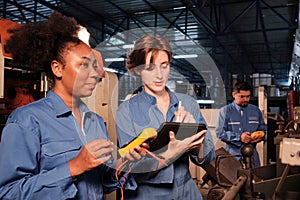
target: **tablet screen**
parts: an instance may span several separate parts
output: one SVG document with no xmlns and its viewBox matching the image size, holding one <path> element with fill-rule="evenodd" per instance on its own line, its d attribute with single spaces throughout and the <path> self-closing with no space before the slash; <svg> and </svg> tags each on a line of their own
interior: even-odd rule
<svg viewBox="0 0 300 200">
<path fill-rule="evenodd" d="M 169 142 L 170 141 L 169 134 L 170 131 L 174 131 L 176 139 L 181 140 L 182 140 L 195 134 L 203 130 L 206 130 L 206 125 L 203 123 L 190 123 L 170 122 L 163 122 L 157 130 L 157 137 L 153 140 L 149 142 L 150 150 L 151 151 L 157 151 L 159 150 L 163 151 L 166 149 Z"/>
</svg>

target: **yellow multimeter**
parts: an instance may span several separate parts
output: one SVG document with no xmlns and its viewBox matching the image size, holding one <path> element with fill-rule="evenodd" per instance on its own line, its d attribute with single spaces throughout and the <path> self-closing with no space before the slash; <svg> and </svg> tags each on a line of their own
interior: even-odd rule
<svg viewBox="0 0 300 200">
<path fill-rule="evenodd" d="M 126 153 L 128 153 L 129 149 L 132 148 L 132 149 L 140 145 L 150 139 L 153 139 L 157 137 L 157 133 L 156 129 L 152 128 L 145 128 L 139 135 L 130 142 L 124 146 L 119 149 L 118 152 L 121 157 L 125 157 Z"/>
</svg>

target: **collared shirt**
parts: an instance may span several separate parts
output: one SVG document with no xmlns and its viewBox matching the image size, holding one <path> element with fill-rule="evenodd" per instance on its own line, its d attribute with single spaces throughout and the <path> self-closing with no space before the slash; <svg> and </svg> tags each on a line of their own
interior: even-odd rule
<svg viewBox="0 0 300 200">
<path fill-rule="evenodd" d="M 89 111 L 85 104 L 80 104 L 80 109 L 83 116 L 82 129 L 80 127 L 70 109 L 66 106 L 61 98 L 50 90 L 47 97 L 22 107 L 16 109 L 9 117 L 3 131 L 0 146 L 0 199 L 49 199 L 53 200 L 68 199 L 103 199 L 103 194 L 119 188 L 120 184 L 115 178 L 114 164 L 113 159 L 102 165 L 73 179 L 70 174 L 68 162 L 76 157 L 82 149 L 83 145 L 97 138 L 109 139 L 103 119 L 94 113 Z"/>
<path fill-rule="evenodd" d="M 226 149 L 230 154 L 235 155 L 241 155 L 240 151 L 243 144 L 240 139 L 241 134 L 244 132 L 249 132 L 251 133 L 260 130 L 266 132 L 267 127 L 263 119 L 262 114 L 258 107 L 254 105 L 250 104 L 243 108 L 243 116 L 241 116 L 240 111 L 241 108 L 233 101 L 232 103 L 221 108 L 219 113 L 219 117 L 216 126 L 216 134 L 218 138 L 222 141 L 226 143 Z M 260 162 L 258 153 L 256 149 L 256 145 L 253 145 L 254 149 L 254 154 L 252 158 L 252 166 L 255 167 L 260 166 Z M 238 156 L 237 159 L 239 159 L 242 157 Z"/>
<path fill-rule="evenodd" d="M 204 162 L 200 163 L 197 161 L 196 156 L 186 153 L 184 154 L 172 164 L 162 169 L 158 172 L 155 172 L 157 167 L 157 162 L 150 158 L 144 158 L 137 163 L 142 163 L 140 166 L 135 169 L 144 170 L 139 173 L 133 174 L 138 184 L 138 189 L 135 191 L 125 192 L 125 199 L 169 199 L 202 199 L 199 190 L 192 179 L 189 170 L 189 155 L 193 162 L 201 166 L 213 160 L 215 153 L 213 141 L 210 132 L 207 131 L 204 142 L 204 152 L 205 158 Z M 162 122 L 169 122 L 174 121 L 175 116 L 174 113 L 178 108 L 179 101 L 181 101 L 186 111 L 190 112 L 198 122 L 205 123 L 201 114 L 200 109 L 196 101 L 191 97 L 187 95 L 174 93 L 168 90 L 170 98 L 170 104 L 165 119 L 163 114 L 156 105 L 156 98 L 143 91 L 139 94 L 122 103 L 118 108 L 116 117 L 118 138 L 120 147 L 134 138 L 146 128 L 150 127 L 158 129 Z"/>
</svg>

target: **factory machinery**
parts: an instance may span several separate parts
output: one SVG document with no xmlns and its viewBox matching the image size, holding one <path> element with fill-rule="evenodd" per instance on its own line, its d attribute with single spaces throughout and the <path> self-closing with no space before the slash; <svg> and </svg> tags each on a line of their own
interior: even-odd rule
<svg viewBox="0 0 300 200">
<path fill-rule="evenodd" d="M 206 174 L 203 178 L 203 184 L 209 184 L 210 188 L 206 200 L 237 200 L 241 199 L 252 200 L 300 200 L 300 107 L 294 107 L 294 119 L 287 123 L 283 121 L 276 122 L 278 128 L 275 132 L 274 143 L 276 146 L 276 162 L 263 166 L 255 168 L 252 168 L 250 160 L 253 153 L 252 145 L 244 145 L 241 150 L 242 161 L 241 162 L 234 158 L 235 155 L 230 155 L 224 148 L 216 149 L 216 159 L 205 167 Z"/>
</svg>

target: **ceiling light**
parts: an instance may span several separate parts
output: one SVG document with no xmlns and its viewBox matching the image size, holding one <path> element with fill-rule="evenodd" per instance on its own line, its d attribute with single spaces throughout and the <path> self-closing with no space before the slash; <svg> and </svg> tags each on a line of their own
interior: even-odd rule
<svg viewBox="0 0 300 200">
<path fill-rule="evenodd" d="M 4 66 L 4 69 L 16 71 L 19 71 L 23 73 L 30 73 L 33 71 L 27 70 L 26 70 L 14 67 L 10 67 Z"/>
<path fill-rule="evenodd" d="M 176 7 L 172 9 L 174 10 L 178 10 L 187 8 L 184 6 L 180 7 Z"/>
<path fill-rule="evenodd" d="M 132 49 L 134 45 L 132 44 L 129 44 L 121 46 L 125 49 Z"/>
<path fill-rule="evenodd" d="M 119 58 L 107 58 L 103 59 L 106 61 L 104 62 L 109 62 L 120 61 L 124 61 L 125 59 L 121 57 Z"/>
<path fill-rule="evenodd" d="M 196 100 L 198 104 L 212 104 L 216 101 L 213 100 L 210 100 L 200 99 L 201 100 Z"/>
<path fill-rule="evenodd" d="M 192 29 L 199 28 L 199 26 L 195 25 L 193 26 L 187 26 L 186 28 L 188 29 Z"/>
<path fill-rule="evenodd" d="M 117 73 L 118 71 L 110 68 L 104 67 L 104 70 L 110 72 Z"/>
<path fill-rule="evenodd" d="M 186 55 L 176 55 L 172 57 L 176 59 L 179 58 L 196 58 L 199 56 L 196 54 L 188 54 Z"/>
</svg>

